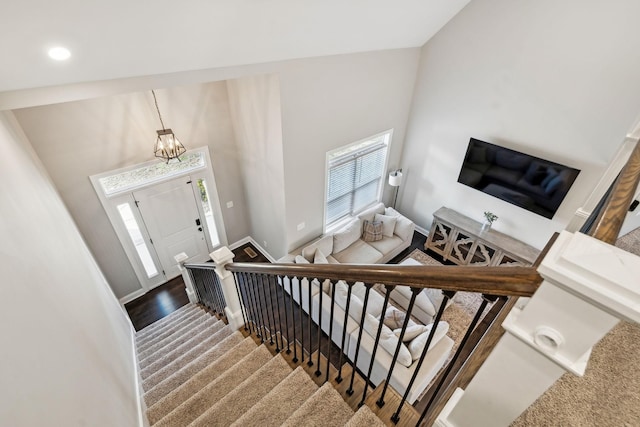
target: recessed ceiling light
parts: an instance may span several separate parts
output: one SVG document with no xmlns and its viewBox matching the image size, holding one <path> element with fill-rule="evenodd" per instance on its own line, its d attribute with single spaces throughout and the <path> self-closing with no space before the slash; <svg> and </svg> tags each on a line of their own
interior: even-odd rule
<svg viewBox="0 0 640 427">
<path fill-rule="evenodd" d="M 71 52 L 68 49 L 64 47 L 58 46 L 59 47 L 54 47 L 50 49 L 49 49 L 48 53 L 49 57 L 55 60 L 61 61 L 66 60 L 71 56 Z"/>
</svg>

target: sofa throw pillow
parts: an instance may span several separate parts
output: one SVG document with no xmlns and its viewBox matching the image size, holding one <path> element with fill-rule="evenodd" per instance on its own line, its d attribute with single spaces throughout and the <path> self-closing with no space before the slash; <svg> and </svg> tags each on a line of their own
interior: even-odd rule
<svg viewBox="0 0 640 427">
<path fill-rule="evenodd" d="M 363 222 L 363 232 L 362 237 L 365 242 L 370 242 L 382 240 L 383 237 L 382 232 L 382 226 L 383 226 L 382 222 L 378 222 L 365 220 Z"/>
<path fill-rule="evenodd" d="M 309 264 L 309 262 L 306 258 L 301 255 L 297 255 L 294 260 L 295 263 L 298 264 Z"/>
<path fill-rule="evenodd" d="M 412 340 L 407 346 L 413 361 L 419 359 L 425 346 L 432 328 L 433 328 L 433 322 L 425 327 L 425 331 L 417 337 Z M 440 321 L 437 327 L 429 347 L 431 349 L 445 336 L 449 329 L 449 324 L 445 321 Z"/>
<path fill-rule="evenodd" d="M 328 256 L 334 252 L 333 247 L 333 236 L 329 234 L 325 236 L 313 243 L 306 247 L 302 251 L 302 256 L 308 260 L 306 261 L 312 262 L 314 258 L 316 249 L 320 248 L 324 254 Z"/>
<path fill-rule="evenodd" d="M 328 264 L 328 261 L 326 257 L 323 253 L 320 248 L 317 248 L 314 255 L 314 259 L 313 263 L 316 264 Z"/>
<path fill-rule="evenodd" d="M 361 219 L 355 219 L 344 229 L 338 232 L 334 233 L 333 238 L 333 253 L 338 253 L 346 249 L 355 242 L 360 239 L 362 233 L 361 226 Z"/>
<path fill-rule="evenodd" d="M 421 334 L 426 330 L 426 326 L 418 324 L 413 324 L 415 325 L 408 326 L 405 331 L 402 341 L 406 343 L 412 340 L 417 337 Z M 402 330 L 401 327 L 393 330 L 394 334 L 399 338 Z"/>
<path fill-rule="evenodd" d="M 383 203 L 379 203 L 369 208 L 357 215 L 358 218 L 362 220 L 374 221 L 374 218 L 375 214 L 384 214 L 385 210 L 385 207 Z"/>
<path fill-rule="evenodd" d="M 379 341 L 379 345 L 391 355 L 395 353 L 399 341 L 397 336 L 393 332 L 393 331 L 383 324 Z M 364 329 L 374 340 L 377 334 L 379 323 L 375 317 L 367 313 L 364 322 Z M 410 367 L 413 361 L 407 346 L 402 343 L 401 344 L 400 350 L 397 361 L 402 365 L 406 367 Z"/>
<path fill-rule="evenodd" d="M 402 327 L 406 318 L 406 313 L 400 310 L 393 306 L 389 306 L 386 311 L 383 322 L 386 326 L 392 329 L 397 329 Z M 408 326 L 412 326 L 416 324 L 413 320 L 409 319 Z"/>
<path fill-rule="evenodd" d="M 383 236 L 388 237 L 392 237 L 395 229 L 397 218 L 392 216 L 388 216 L 379 214 L 376 214 L 374 218 L 374 222 L 378 222 L 378 221 L 382 222 L 382 232 Z"/>
</svg>

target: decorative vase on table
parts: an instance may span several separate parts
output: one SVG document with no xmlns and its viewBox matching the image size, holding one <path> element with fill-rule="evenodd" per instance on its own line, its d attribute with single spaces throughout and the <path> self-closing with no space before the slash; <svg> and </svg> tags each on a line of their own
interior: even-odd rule
<svg viewBox="0 0 640 427">
<path fill-rule="evenodd" d="M 483 232 L 489 231 L 491 227 L 493 222 L 498 219 L 498 216 L 489 211 L 485 211 L 484 214 L 485 220 L 483 223 L 481 230 Z"/>
</svg>

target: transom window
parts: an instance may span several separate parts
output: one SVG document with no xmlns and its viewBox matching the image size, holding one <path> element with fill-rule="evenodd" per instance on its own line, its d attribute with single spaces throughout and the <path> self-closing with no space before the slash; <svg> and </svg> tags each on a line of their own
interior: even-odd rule
<svg viewBox="0 0 640 427">
<path fill-rule="evenodd" d="M 374 203 L 379 201 L 381 197 L 386 167 L 388 148 L 392 134 L 391 130 L 365 139 L 327 154 L 327 183 L 325 221 L 325 228 L 357 213 Z"/>
</svg>

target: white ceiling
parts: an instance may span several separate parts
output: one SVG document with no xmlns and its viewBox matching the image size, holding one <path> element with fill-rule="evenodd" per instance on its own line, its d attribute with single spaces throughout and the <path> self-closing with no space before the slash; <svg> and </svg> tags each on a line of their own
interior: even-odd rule
<svg viewBox="0 0 640 427">
<path fill-rule="evenodd" d="M 327 55 L 421 46 L 471 0 L 232 0 L 112 0 L 108 1 L 66 0 L 4 0 L 0 9 L 0 92 L 81 82 L 105 80 Z M 47 50 L 54 45 L 64 45 L 72 51 L 72 58 L 65 62 L 56 62 L 48 58 Z"/>
</svg>

